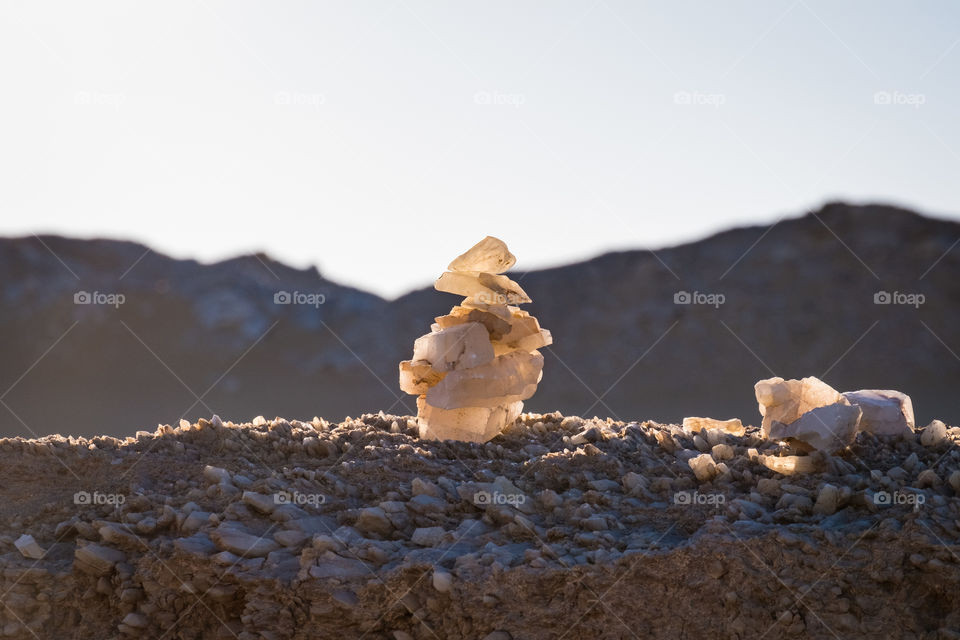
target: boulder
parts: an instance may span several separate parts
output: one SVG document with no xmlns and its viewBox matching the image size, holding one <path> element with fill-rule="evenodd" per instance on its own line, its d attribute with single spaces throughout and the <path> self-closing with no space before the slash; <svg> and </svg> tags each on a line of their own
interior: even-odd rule
<svg viewBox="0 0 960 640">
<path fill-rule="evenodd" d="M 773 421 L 789 424 L 813 409 L 828 405 L 847 402 L 840 393 L 825 383 L 814 377 L 807 377 L 800 380 L 786 380 L 778 377 L 758 381 L 755 385 L 755 393 L 763 419 L 761 427 L 762 436 L 768 437 Z"/>
<path fill-rule="evenodd" d="M 855 440 L 862 411 L 859 406 L 842 403 L 837 403 L 809 410 L 788 425 L 774 420 L 769 430 L 769 437 L 773 439 L 790 438 L 801 441 L 814 449 L 830 453 L 844 448 Z"/>
<path fill-rule="evenodd" d="M 861 390 L 842 393 L 843 397 L 851 404 L 861 407 L 862 413 L 859 425 L 859 430 L 878 435 L 891 436 L 900 435 L 912 431 L 915 427 L 914 413 L 910 397 L 898 391 L 890 390 Z"/>
</svg>

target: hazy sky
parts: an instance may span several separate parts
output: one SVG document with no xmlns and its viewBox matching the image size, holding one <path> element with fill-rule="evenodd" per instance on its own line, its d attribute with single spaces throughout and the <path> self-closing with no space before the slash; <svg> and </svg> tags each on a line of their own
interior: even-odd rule
<svg viewBox="0 0 960 640">
<path fill-rule="evenodd" d="M 764 222 L 837 198 L 902 203 L 943 217 L 960 215 L 960 3 L 890 1 L 625 2 L 617 0 L 565 2 L 227 2 L 3 2 L 0 10 L 0 235 L 46 232 L 139 240 L 175 256 L 214 260 L 260 249 L 295 266 L 317 265 L 325 276 L 391 297 L 432 280 L 452 258 L 488 233 L 504 238 L 525 268 L 563 263 L 614 248 L 657 247 L 699 237 L 730 225 Z"/>
</svg>

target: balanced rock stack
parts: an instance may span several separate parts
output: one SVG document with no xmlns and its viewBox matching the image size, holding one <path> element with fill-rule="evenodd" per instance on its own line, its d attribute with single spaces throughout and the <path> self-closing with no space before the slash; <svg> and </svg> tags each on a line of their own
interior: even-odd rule
<svg viewBox="0 0 960 640">
<path fill-rule="evenodd" d="M 540 328 L 536 319 L 514 305 L 532 301 L 520 286 L 503 274 L 517 261 L 501 240 L 489 236 L 452 262 L 434 285 L 437 290 L 465 296 L 465 300 L 447 315 L 436 318 L 430 333 L 415 340 L 413 359 L 400 362 L 400 386 L 403 391 L 417 396 L 419 432 L 422 438 L 485 442 L 496 436 L 520 415 L 524 401 L 533 395 L 542 376 L 543 356 L 536 350 L 552 343 L 550 332 Z"/>
</svg>

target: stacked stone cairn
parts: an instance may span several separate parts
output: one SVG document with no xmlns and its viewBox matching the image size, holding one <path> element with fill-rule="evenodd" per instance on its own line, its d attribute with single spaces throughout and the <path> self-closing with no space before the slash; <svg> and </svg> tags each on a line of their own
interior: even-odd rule
<svg viewBox="0 0 960 640">
<path fill-rule="evenodd" d="M 413 358 L 399 364 L 400 387 L 405 392 L 417 396 L 419 437 L 431 439 L 485 442 L 497 436 L 521 414 L 524 401 L 533 395 L 542 376 L 543 356 L 537 350 L 552 343 L 551 332 L 541 329 L 536 319 L 515 305 L 532 302 L 524 291 L 515 281 L 502 274 L 515 264 L 516 260 L 502 240 L 488 236 L 452 262 L 435 283 L 436 290 L 466 296 L 461 304 L 452 308 L 449 314 L 435 318 L 431 332 L 415 340 Z"/>
</svg>

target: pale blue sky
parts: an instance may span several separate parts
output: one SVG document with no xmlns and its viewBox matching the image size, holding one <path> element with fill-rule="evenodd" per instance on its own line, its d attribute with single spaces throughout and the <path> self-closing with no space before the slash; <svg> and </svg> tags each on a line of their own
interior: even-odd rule
<svg viewBox="0 0 960 640">
<path fill-rule="evenodd" d="M 409 0 L 378 2 L 228 2 L 195 0 L 147 4 L 124 2 L 6 2 L 0 6 L 0 235 L 46 232 L 139 240 L 175 256 L 213 260 L 260 249 L 296 266 L 316 264 L 327 277 L 389 296 L 432 282 L 449 260 L 488 233 L 506 240 L 524 268 L 559 264 L 617 248 L 658 247 L 697 238 L 722 228 L 798 214 L 829 199 L 898 202 L 941 217 L 960 215 L 960 4 L 953 2 L 823 2 L 815 0 L 747 2 L 625 2 L 621 1 L 440 3 Z"/>
</svg>

